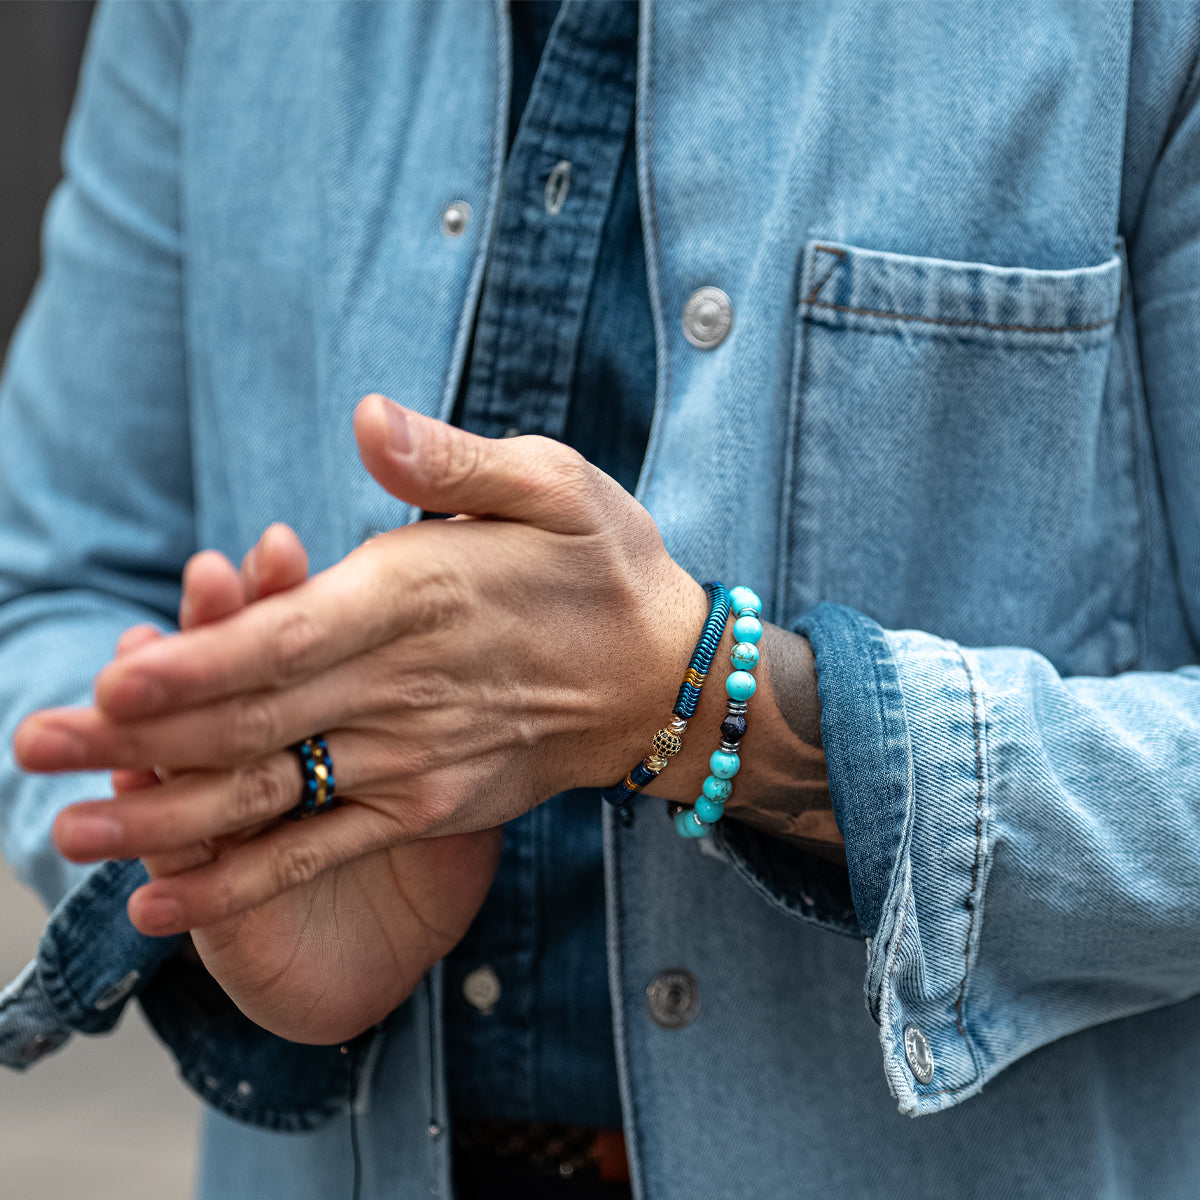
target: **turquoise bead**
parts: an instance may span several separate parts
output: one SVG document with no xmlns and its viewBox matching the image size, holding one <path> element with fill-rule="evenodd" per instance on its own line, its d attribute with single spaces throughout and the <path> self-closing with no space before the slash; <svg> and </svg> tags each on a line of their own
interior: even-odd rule
<svg viewBox="0 0 1200 1200">
<path fill-rule="evenodd" d="M 755 592 L 745 586 L 734 586 L 729 593 L 732 611 L 737 615 L 749 609 L 756 615 L 761 614 L 762 608 L 762 601 Z"/>
<path fill-rule="evenodd" d="M 712 775 L 721 780 L 728 780 L 735 776 L 740 768 L 740 759 L 737 754 L 720 750 L 713 752 L 710 758 L 710 768 Z"/>
<path fill-rule="evenodd" d="M 750 642 L 737 642 L 731 650 L 731 661 L 734 667 L 740 670 L 751 671 L 757 666 L 760 660 L 760 653 L 756 645 Z"/>
<path fill-rule="evenodd" d="M 736 619 L 733 626 L 733 634 L 736 642 L 743 642 L 755 644 L 759 642 L 762 636 L 762 624 L 755 616 L 744 616 Z"/>
<path fill-rule="evenodd" d="M 701 838 L 707 836 L 709 827 L 697 823 L 690 810 L 685 810 L 678 813 L 675 818 L 675 826 L 678 834 L 685 838 Z"/>
<path fill-rule="evenodd" d="M 702 795 L 695 801 L 694 812 L 705 823 L 712 824 L 718 821 L 724 813 L 724 804 L 719 801 L 712 800 Z"/>
<path fill-rule="evenodd" d="M 753 695 L 756 689 L 756 682 L 753 676 L 747 671 L 734 671 L 726 679 L 726 692 L 733 700 L 742 701 L 746 700 Z"/>
<path fill-rule="evenodd" d="M 723 802 L 732 794 L 732 783 L 728 780 L 709 775 L 704 781 L 702 788 L 704 796 L 714 801 Z"/>
</svg>

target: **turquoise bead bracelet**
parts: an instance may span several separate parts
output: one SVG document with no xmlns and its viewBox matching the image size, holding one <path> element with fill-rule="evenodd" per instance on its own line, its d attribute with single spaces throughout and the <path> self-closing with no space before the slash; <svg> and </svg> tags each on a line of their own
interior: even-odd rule
<svg viewBox="0 0 1200 1200">
<path fill-rule="evenodd" d="M 701 838 L 708 835 L 713 825 L 723 816 L 725 803 L 733 791 L 732 781 L 741 766 L 739 747 L 747 728 L 745 716 L 748 701 L 757 688 L 753 672 L 760 661 L 759 641 L 762 635 L 761 612 L 763 603 L 751 589 L 739 586 L 729 590 L 730 606 L 735 618 L 733 625 L 735 643 L 730 653 L 732 670 L 726 679 L 725 686 L 728 699 L 726 714 L 720 728 L 721 742 L 709 759 L 710 773 L 702 785 L 702 792 L 690 809 L 682 808 L 674 814 L 676 831 L 684 838 Z"/>
</svg>

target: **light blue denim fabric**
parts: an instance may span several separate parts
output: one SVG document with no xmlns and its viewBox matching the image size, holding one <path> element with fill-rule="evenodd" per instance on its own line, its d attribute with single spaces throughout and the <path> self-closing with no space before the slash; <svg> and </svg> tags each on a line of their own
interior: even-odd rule
<svg viewBox="0 0 1200 1200">
<path fill-rule="evenodd" d="M 841 875 L 730 819 L 712 845 L 681 841 L 651 798 L 629 828 L 606 827 L 609 959 L 624 1116 L 639 1197 L 1194 1197 L 1200 1185 L 1200 756 L 1200 11 L 1195 3 L 646 5 L 641 18 L 637 152 L 659 374 L 655 422 L 638 492 L 686 570 L 756 587 L 774 622 L 807 632 L 817 653 L 832 793 L 850 857 Z M 100 9 L 45 238 L 46 267 L 0 380 L 0 736 L 32 707 L 83 701 L 122 628 L 141 619 L 170 625 L 182 562 L 199 545 L 241 555 L 271 519 L 292 522 L 322 569 L 373 532 L 416 515 L 375 488 L 355 457 L 348 415 L 367 390 L 445 416 L 455 393 L 492 222 L 507 120 L 508 45 L 502 10 L 488 5 L 124 4 Z M 293 1047 L 248 1030 L 161 970 L 140 996 L 176 988 L 161 1023 L 188 1079 L 210 1101 L 201 1195 L 313 1199 L 350 1192 L 354 1120 L 365 1197 L 450 1194 L 438 970 L 380 1031 L 299 1069 Z M 162 954 L 115 925 L 111 906 L 71 904 L 82 875 L 53 855 L 48 828 L 62 804 L 104 790 L 101 777 L 26 778 L 2 761 L 4 851 L 57 912 L 35 970 L 0 998 L 0 1054 L 16 1063 L 42 1027 L 53 1044 L 142 988 L 126 966 Z M 699 980 L 699 1010 L 684 1029 L 662 1029 L 649 1018 L 645 988 L 666 967 L 687 967 Z M 717 350 L 697 350 L 679 328 L 685 298 L 704 284 L 729 293 L 737 319 Z M 929 1039 L 934 1075 L 919 1084 L 902 1047 L 909 1026 Z M 464 237 L 443 238 L 439 214 L 456 198 L 475 209 Z M 111 898 L 130 883 L 120 866 L 98 869 L 86 885 Z"/>
</svg>

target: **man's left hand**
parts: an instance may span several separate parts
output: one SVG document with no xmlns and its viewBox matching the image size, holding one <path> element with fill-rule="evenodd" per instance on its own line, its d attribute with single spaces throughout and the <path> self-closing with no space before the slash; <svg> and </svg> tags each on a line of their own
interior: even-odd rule
<svg viewBox="0 0 1200 1200">
<path fill-rule="evenodd" d="M 19 764 L 28 770 L 145 770 L 157 765 L 181 774 L 159 787 L 71 807 L 55 826 L 60 847 L 76 860 L 161 855 L 254 827 L 286 813 L 299 800 L 299 768 L 287 746 L 320 732 L 327 736 L 342 806 L 308 821 L 280 822 L 202 866 L 148 883 L 130 913 L 143 933 L 163 935 L 210 924 L 246 911 L 340 863 L 407 841 L 497 827 L 567 787 L 611 784 L 646 753 L 649 732 L 664 723 L 707 607 L 702 589 L 670 558 L 650 514 L 612 480 L 563 445 L 543 438 L 482 439 L 370 395 L 354 415 L 360 455 L 382 487 L 420 508 L 486 519 L 421 522 L 377 536 L 304 584 L 245 608 L 222 621 L 142 646 L 106 667 L 96 679 L 94 707 L 41 711 L 25 719 L 13 742 Z M 79 818 L 100 815 L 111 818 L 104 836 Z"/>
</svg>

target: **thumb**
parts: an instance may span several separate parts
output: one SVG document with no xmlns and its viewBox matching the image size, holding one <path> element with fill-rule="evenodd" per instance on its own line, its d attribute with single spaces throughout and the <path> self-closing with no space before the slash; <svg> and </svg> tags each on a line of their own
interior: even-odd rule
<svg viewBox="0 0 1200 1200">
<path fill-rule="evenodd" d="M 600 503 L 617 484 L 567 446 L 539 435 L 497 439 L 483 438 L 405 408 L 380 395 L 372 394 L 360 401 L 354 416 L 354 428 L 361 459 L 376 481 L 391 494 L 428 511 L 498 517 L 528 523 L 555 532 L 584 534 L 598 528 Z"/>
</svg>

